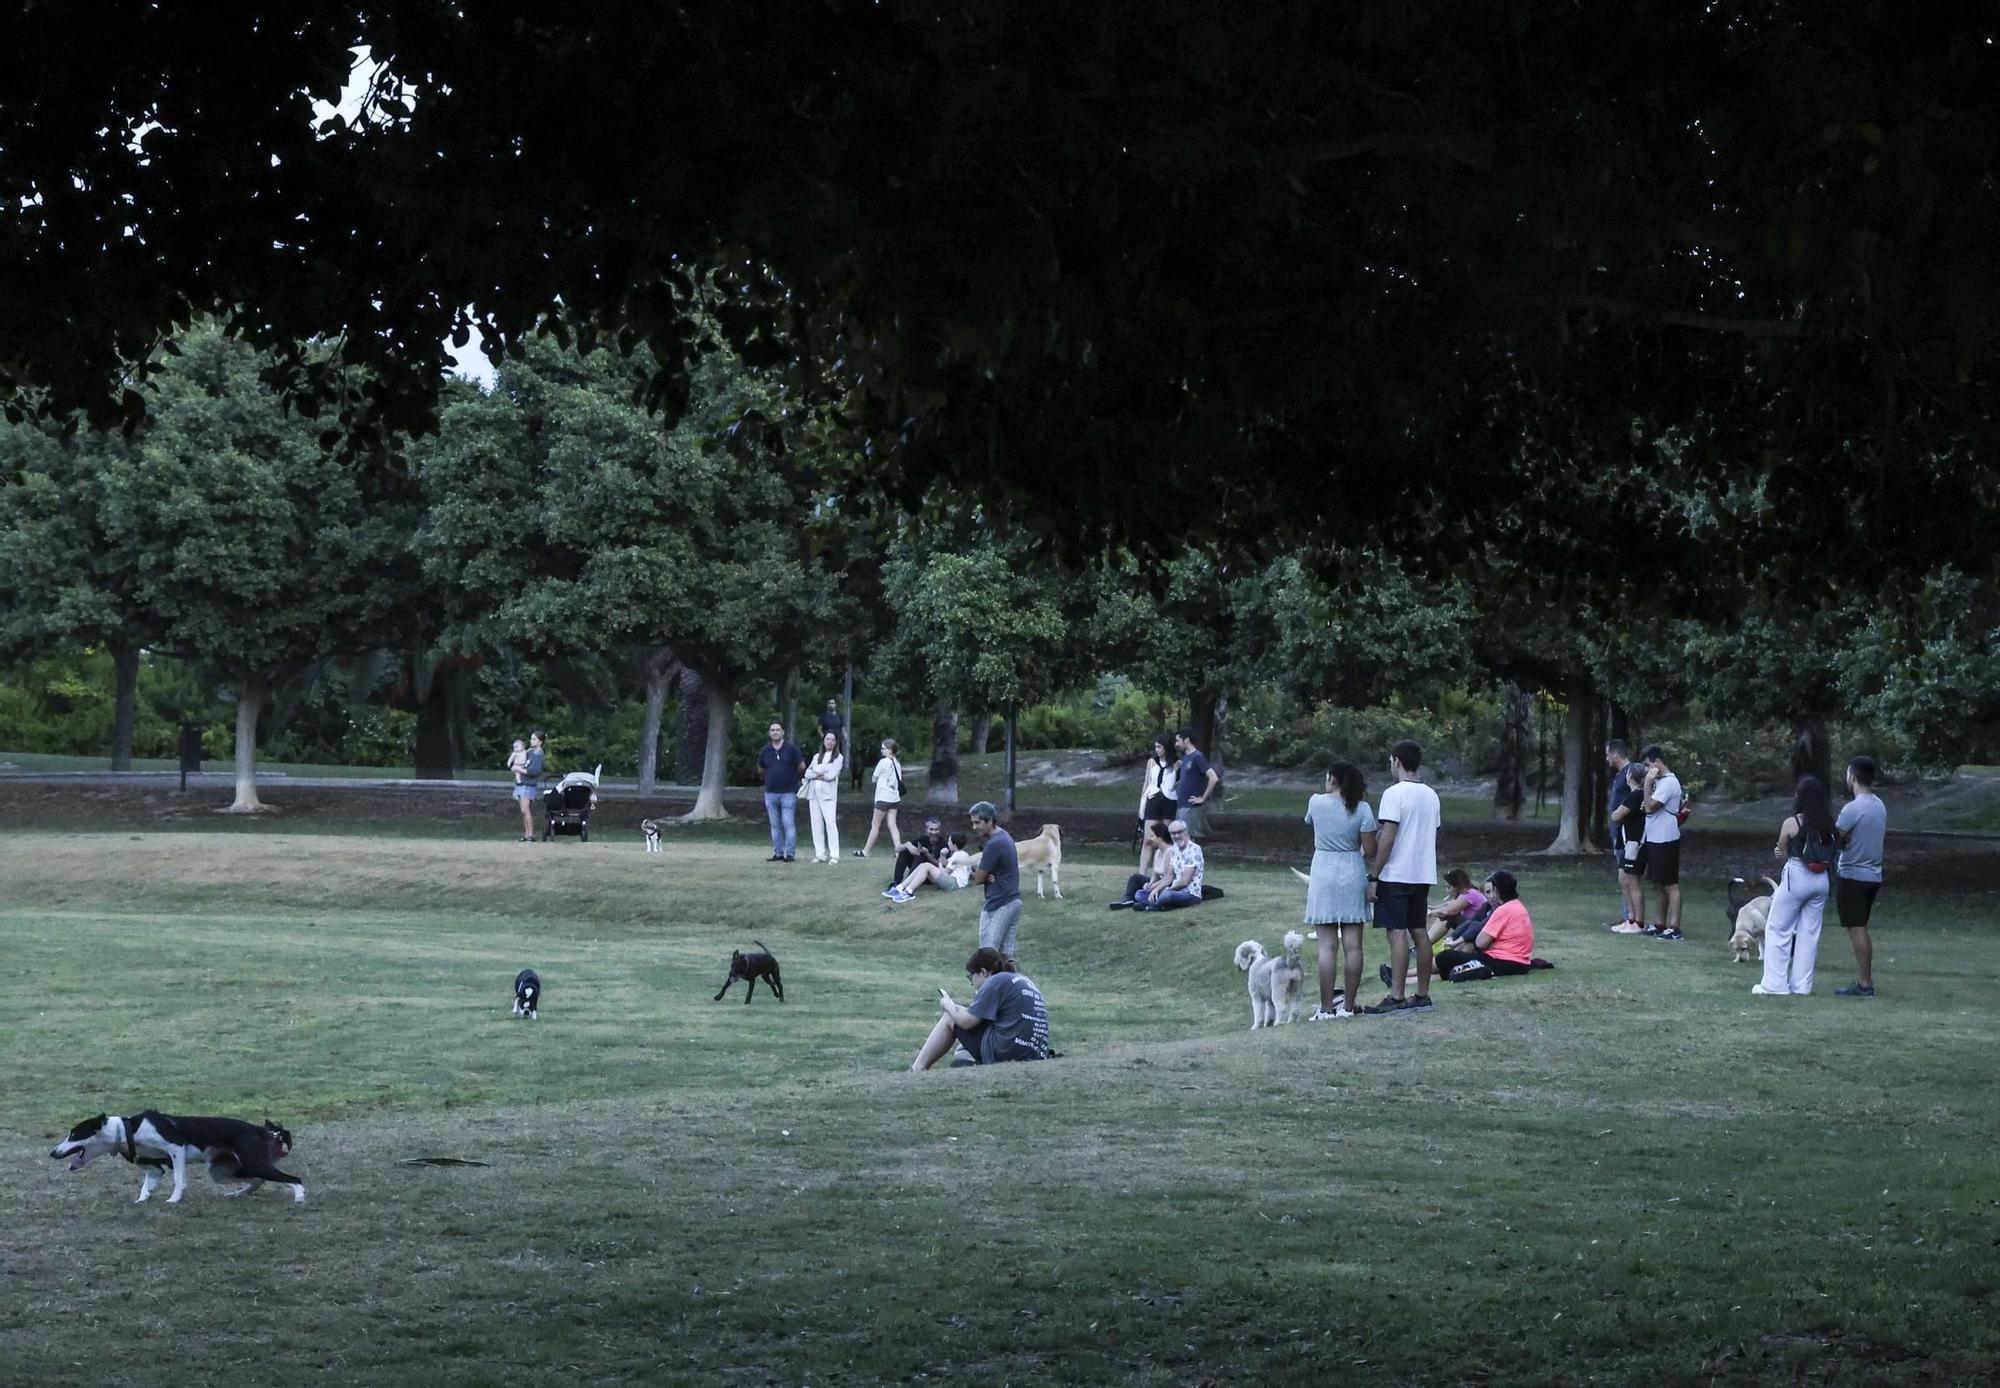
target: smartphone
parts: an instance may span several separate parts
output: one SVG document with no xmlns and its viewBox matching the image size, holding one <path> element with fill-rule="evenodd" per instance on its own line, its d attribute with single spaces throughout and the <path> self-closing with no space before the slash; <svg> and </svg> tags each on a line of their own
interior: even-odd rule
<svg viewBox="0 0 2000 1388">
<path fill-rule="evenodd" d="M 949 995 L 945 988 L 940 986 L 938 990 L 941 1000 L 949 1000 Z"/>
</svg>

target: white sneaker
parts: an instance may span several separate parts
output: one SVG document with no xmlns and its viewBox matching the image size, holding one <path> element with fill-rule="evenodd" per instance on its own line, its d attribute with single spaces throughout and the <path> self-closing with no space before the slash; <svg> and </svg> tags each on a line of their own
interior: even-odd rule
<svg viewBox="0 0 2000 1388">
<path fill-rule="evenodd" d="M 1765 988 L 1761 983 L 1752 985 L 1750 993 L 1757 996 L 1780 995 L 1784 995 Z"/>
</svg>

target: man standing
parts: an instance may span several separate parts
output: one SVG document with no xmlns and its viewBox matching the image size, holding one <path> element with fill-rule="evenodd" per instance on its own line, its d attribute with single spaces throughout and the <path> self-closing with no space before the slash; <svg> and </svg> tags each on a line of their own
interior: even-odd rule
<svg viewBox="0 0 2000 1388">
<path fill-rule="evenodd" d="M 1838 858 L 1835 904 L 1840 923 L 1848 932 L 1855 953 L 1858 978 L 1853 985 L 1834 990 L 1838 997 L 1873 997 L 1876 993 L 1872 978 L 1872 940 L 1868 928 L 1873 905 L 1881 884 L 1886 821 L 1886 807 L 1872 789 L 1877 767 L 1873 757 L 1856 756 L 1846 768 L 1846 783 L 1851 798 L 1838 815 L 1836 830 L 1841 846 Z"/>
<path fill-rule="evenodd" d="M 892 887 L 902 882 L 920 863 L 942 863 L 945 853 L 947 840 L 941 829 L 941 820 L 935 815 L 928 815 L 923 822 L 924 833 L 916 838 L 896 844 L 897 852 L 890 881 Z"/>
<path fill-rule="evenodd" d="M 980 801 L 970 808 L 972 829 L 984 839 L 984 850 L 970 881 L 984 886 L 985 897 L 978 928 L 979 947 L 997 949 L 1004 957 L 1015 958 L 1018 927 L 1023 907 L 1019 886 L 1019 866 L 1015 840 L 997 823 L 997 810 L 990 802 Z"/>
<path fill-rule="evenodd" d="M 1134 908 L 1143 911 L 1172 910 L 1201 903 L 1206 859 L 1199 845 L 1192 840 L 1184 821 L 1176 820 L 1169 825 L 1171 847 L 1154 881 L 1134 894 Z"/>
<path fill-rule="evenodd" d="M 1643 782 L 1644 846 L 1647 879 L 1660 889 L 1660 919 L 1644 932 L 1660 939 L 1679 940 L 1684 938 L 1681 929 L 1681 893 L 1679 885 L 1682 791 L 1681 784 L 1665 762 L 1661 746 L 1649 745 L 1640 754 L 1648 769 Z"/>
<path fill-rule="evenodd" d="M 1364 1011 L 1372 1016 L 1429 1010 L 1433 1004 L 1428 992 L 1434 968 L 1427 932 L 1427 895 L 1436 878 L 1436 836 L 1441 823 L 1441 806 L 1435 791 L 1417 778 L 1422 753 L 1418 743 L 1404 739 L 1392 748 L 1388 767 L 1396 782 L 1384 792 L 1377 813 L 1379 827 L 1375 857 L 1369 869 L 1367 893 L 1374 906 L 1375 926 L 1387 932 L 1393 993 Z M 1412 947 L 1417 954 L 1418 994 L 1409 1000 L 1401 995 Z"/>
<path fill-rule="evenodd" d="M 803 753 L 787 737 L 782 723 L 774 720 L 768 727 L 768 745 L 759 751 L 758 764 L 763 776 L 764 800 L 771 832 L 773 852 L 768 862 L 794 862 L 796 855 L 796 805 L 805 767 Z"/>
<path fill-rule="evenodd" d="M 856 766 L 849 742 L 845 719 L 840 712 L 838 699 L 830 697 L 827 701 L 825 709 L 818 715 L 817 726 L 820 736 L 816 741 L 816 747 L 822 745 L 825 733 L 832 732 L 839 740 L 839 748 L 851 775 L 852 784 L 858 787 L 861 781 L 861 770 Z"/>
<path fill-rule="evenodd" d="M 1185 824 L 1191 838 L 1198 838 L 1206 832 L 1205 806 L 1219 783 L 1219 775 L 1192 739 L 1191 730 L 1184 728 L 1175 735 L 1175 745 L 1180 754 L 1179 775 L 1176 787 L 1176 818 Z"/>
<path fill-rule="evenodd" d="M 1631 764 L 1627 747 L 1623 740 L 1613 738 L 1604 744 L 1605 763 L 1609 772 L 1606 809 L 1607 839 L 1613 860 L 1614 876 L 1621 892 L 1622 914 L 1618 920 L 1610 923 L 1613 930 L 1637 923 L 1643 913 L 1643 903 L 1639 896 L 1638 878 L 1627 871 L 1625 850 L 1625 829 L 1628 824 L 1636 843 L 1640 827 L 1634 812 L 1620 819 L 1618 811 L 1625 802 L 1629 789 L 1626 772 Z M 1636 803 L 1630 808 L 1636 812 Z"/>
</svg>

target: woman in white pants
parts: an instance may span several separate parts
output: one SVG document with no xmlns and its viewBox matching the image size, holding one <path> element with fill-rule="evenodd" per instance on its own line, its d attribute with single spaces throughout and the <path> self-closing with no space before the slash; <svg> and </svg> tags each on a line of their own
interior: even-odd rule
<svg viewBox="0 0 2000 1388">
<path fill-rule="evenodd" d="M 808 803 L 815 858 L 817 863 L 838 863 L 840 849 L 836 810 L 839 781 L 844 764 L 837 732 L 823 733 L 821 749 L 809 762 L 804 773 L 803 787 Z"/>
<path fill-rule="evenodd" d="M 1757 995 L 1810 994 L 1813 988 L 1816 958 L 1837 846 L 1835 823 L 1826 789 L 1815 776 L 1800 779 L 1792 814 L 1784 820 L 1773 853 L 1783 864 L 1766 925 L 1762 980 L 1750 990 Z"/>
</svg>

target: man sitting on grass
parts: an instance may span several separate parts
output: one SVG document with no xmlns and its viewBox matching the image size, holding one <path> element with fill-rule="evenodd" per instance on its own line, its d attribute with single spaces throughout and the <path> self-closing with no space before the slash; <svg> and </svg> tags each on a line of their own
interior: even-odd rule
<svg viewBox="0 0 2000 1388">
<path fill-rule="evenodd" d="M 1186 822 L 1177 818 L 1168 825 L 1171 842 L 1165 869 L 1152 883 L 1134 894 L 1134 909 L 1142 911 L 1163 911 L 1201 903 L 1205 862 L 1203 849 L 1191 839 Z"/>
</svg>

